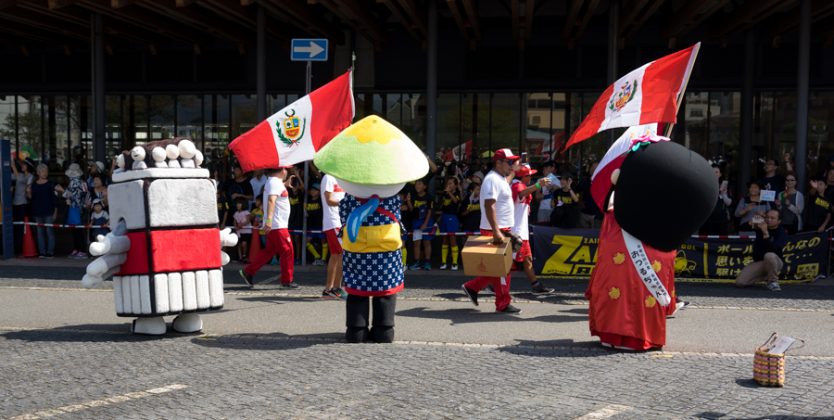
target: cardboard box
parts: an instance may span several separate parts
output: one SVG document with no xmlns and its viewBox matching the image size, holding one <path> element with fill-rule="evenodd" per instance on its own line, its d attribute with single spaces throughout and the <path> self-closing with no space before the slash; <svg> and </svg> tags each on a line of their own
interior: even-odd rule
<svg viewBox="0 0 834 420">
<path fill-rule="evenodd" d="M 461 252 L 464 269 L 464 273 L 469 276 L 478 276 L 501 277 L 505 276 L 510 270 L 512 266 L 512 250 L 511 243 L 508 238 L 503 245 L 493 245 L 491 236 L 478 236 L 469 238 Z"/>
</svg>

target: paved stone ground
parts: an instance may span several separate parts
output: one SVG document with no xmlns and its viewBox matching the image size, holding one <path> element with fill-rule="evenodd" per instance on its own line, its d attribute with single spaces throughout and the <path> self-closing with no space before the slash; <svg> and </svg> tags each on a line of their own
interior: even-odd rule
<svg viewBox="0 0 834 420">
<path fill-rule="evenodd" d="M 117 418 L 638 418 L 834 418 L 834 349 L 823 346 L 811 352 L 798 350 L 788 358 L 786 388 L 760 388 L 751 381 L 752 355 L 747 352 L 720 352 L 707 346 L 677 345 L 670 351 L 634 354 L 606 351 L 593 343 L 585 332 L 544 341 L 530 338 L 549 335 L 539 325 L 580 324 L 585 315 L 581 281 L 549 281 L 560 293 L 542 300 L 526 293 L 523 282 L 515 282 L 516 299 L 525 312 L 515 323 L 502 322 L 483 305 L 475 312 L 458 291 L 462 275 L 438 272 L 409 274 L 409 289 L 402 295 L 398 336 L 407 340 L 390 345 L 348 345 L 341 342 L 340 326 L 309 328 L 307 323 L 323 324 L 316 314 L 328 319 L 341 310 L 338 302 L 313 299 L 320 291 L 321 270 L 303 268 L 297 277 L 303 288 L 285 292 L 272 283 L 260 284 L 253 292 L 240 286 L 233 272 L 227 274 L 227 310 L 211 315 L 209 333 L 145 338 L 126 334 L 124 324 L 114 323 L 110 292 L 78 290 L 81 268 L 49 262 L 39 267 L 0 263 L 0 417 Z M 750 324 L 783 320 L 789 326 L 816 329 L 819 335 L 804 337 L 814 341 L 833 340 L 834 286 L 823 285 L 786 285 L 781 295 L 762 289 L 738 290 L 728 285 L 680 284 L 680 293 L 694 303 L 675 322 L 693 329 L 692 334 L 706 334 L 723 319 L 734 329 L 739 319 L 750 317 Z M 433 341 L 411 339 L 454 327 L 466 332 L 482 331 L 476 339 Z M 264 331 L 238 324 L 236 316 L 258 316 Z M 715 340 L 732 340 L 746 331 L 723 331 Z M 24 320 L 17 316 L 25 308 L 43 313 Z M 88 323 L 59 323 L 60 318 L 89 319 Z M 430 312 L 443 319 L 419 318 Z"/>
</svg>

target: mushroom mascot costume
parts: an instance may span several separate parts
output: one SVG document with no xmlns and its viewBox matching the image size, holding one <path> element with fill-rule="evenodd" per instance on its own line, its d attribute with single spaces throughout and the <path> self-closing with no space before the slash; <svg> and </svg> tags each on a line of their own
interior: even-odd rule
<svg viewBox="0 0 834 420">
<path fill-rule="evenodd" d="M 404 272 L 403 268 L 399 192 L 407 182 L 426 176 L 429 169 L 428 162 L 418 147 L 401 131 L 380 117 L 371 115 L 349 126 L 316 153 L 314 162 L 318 168 L 336 178 L 346 195 L 340 204 L 340 215 L 344 222 L 342 230 L 343 264 L 343 277 L 348 298 L 346 304 L 346 341 L 353 343 L 371 341 L 379 343 L 391 343 L 394 339 L 396 294 L 404 288 Z M 369 324 L 371 306 L 373 317 Z"/>
<path fill-rule="evenodd" d="M 640 351 L 664 347 L 666 340 L 666 316 L 675 312 L 674 266 L 675 250 L 702 225 L 711 212 L 718 195 L 718 187 L 711 167 L 703 157 L 664 137 L 644 136 L 633 140 L 622 139 L 615 143 L 605 156 L 593 178 L 591 192 L 600 209 L 605 209 L 596 263 L 585 295 L 590 300 L 589 319 L 591 335 L 598 336 L 603 346 Z"/>
<path fill-rule="evenodd" d="M 148 143 L 118 157 L 118 168 L 112 176 L 112 184 L 108 186 L 112 233 L 98 236 L 89 248 L 90 254 L 99 257 L 88 265 L 82 282 L 85 287 L 93 287 L 112 275 L 116 312 L 119 317 L 136 317 L 132 325 L 132 333 L 154 335 L 165 334 L 167 329 L 163 315 L 177 315 L 172 324 L 174 331 L 186 333 L 201 331 L 202 323 L 199 312 L 221 309 L 224 301 L 222 266 L 230 261 L 220 247 L 237 245 L 237 236 L 228 229 L 219 230 L 216 206 L 216 187 L 207 170 L 200 168 L 204 157 L 189 139 L 175 139 Z"/>
</svg>

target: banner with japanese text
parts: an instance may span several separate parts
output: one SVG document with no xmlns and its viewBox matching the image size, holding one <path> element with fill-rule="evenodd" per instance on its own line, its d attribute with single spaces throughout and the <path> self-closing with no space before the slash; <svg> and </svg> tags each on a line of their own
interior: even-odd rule
<svg viewBox="0 0 834 420">
<path fill-rule="evenodd" d="M 598 231 L 594 229 L 562 229 L 538 226 L 532 226 L 532 241 L 534 256 L 534 269 L 538 275 L 548 276 L 585 277 L 589 276 L 596 262 L 598 242 Z M 679 249 L 675 261 L 675 271 L 677 277 L 723 280 L 734 279 L 742 268 L 753 261 L 753 238 L 730 237 L 726 239 L 690 239 Z M 827 275 L 829 268 L 829 249 L 830 241 L 828 233 L 805 232 L 790 236 L 787 244 L 783 249 L 784 266 L 780 278 L 786 280 L 810 280 L 820 274 Z"/>
</svg>

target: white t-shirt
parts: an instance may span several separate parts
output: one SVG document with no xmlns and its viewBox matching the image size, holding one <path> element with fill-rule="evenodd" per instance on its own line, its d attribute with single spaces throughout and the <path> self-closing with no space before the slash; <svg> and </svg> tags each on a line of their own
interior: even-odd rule
<svg viewBox="0 0 834 420">
<path fill-rule="evenodd" d="M 521 191 L 522 191 L 528 187 L 519 181 L 521 180 L 515 179 L 510 187 L 514 197 L 514 225 L 511 231 L 519 236 L 523 240 L 529 240 L 529 222 L 530 204 L 532 200 L 532 194 L 528 195 L 523 198 L 519 197 Z"/>
<path fill-rule="evenodd" d="M 271 225 L 272 229 L 284 229 L 288 228 L 288 221 L 290 214 L 290 206 L 288 193 L 284 185 L 283 181 L 276 177 L 269 177 L 264 189 L 263 198 L 263 210 L 266 215 L 268 211 L 269 196 L 277 196 L 275 210 L 272 218 Z"/>
<path fill-rule="evenodd" d="M 326 231 L 334 229 L 341 228 L 342 225 L 339 213 L 339 206 L 330 206 L 326 200 L 326 193 L 331 192 L 331 199 L 341 201 L 345 194 L 344 190 L 339 186 L 336 179 L 330 175 L 325 174 L 321 181 L 321 198 L 323 213 L 322 231 Z"/>
<path fill-rule="evenodd" d="M 495 207 L 496 219 L 499 229 L 513 228 L 514 222 L 514 206 L 510 186 L 505 177 L 502 176 L 493 170 L 488 173 L 482 182 L 480 196 L 481 215 L 480 222 L 480 229 L 491 230 L 492 228 L 487 219 L 485 201 L 489 199 L 496 200 Z"/>
</svg>

